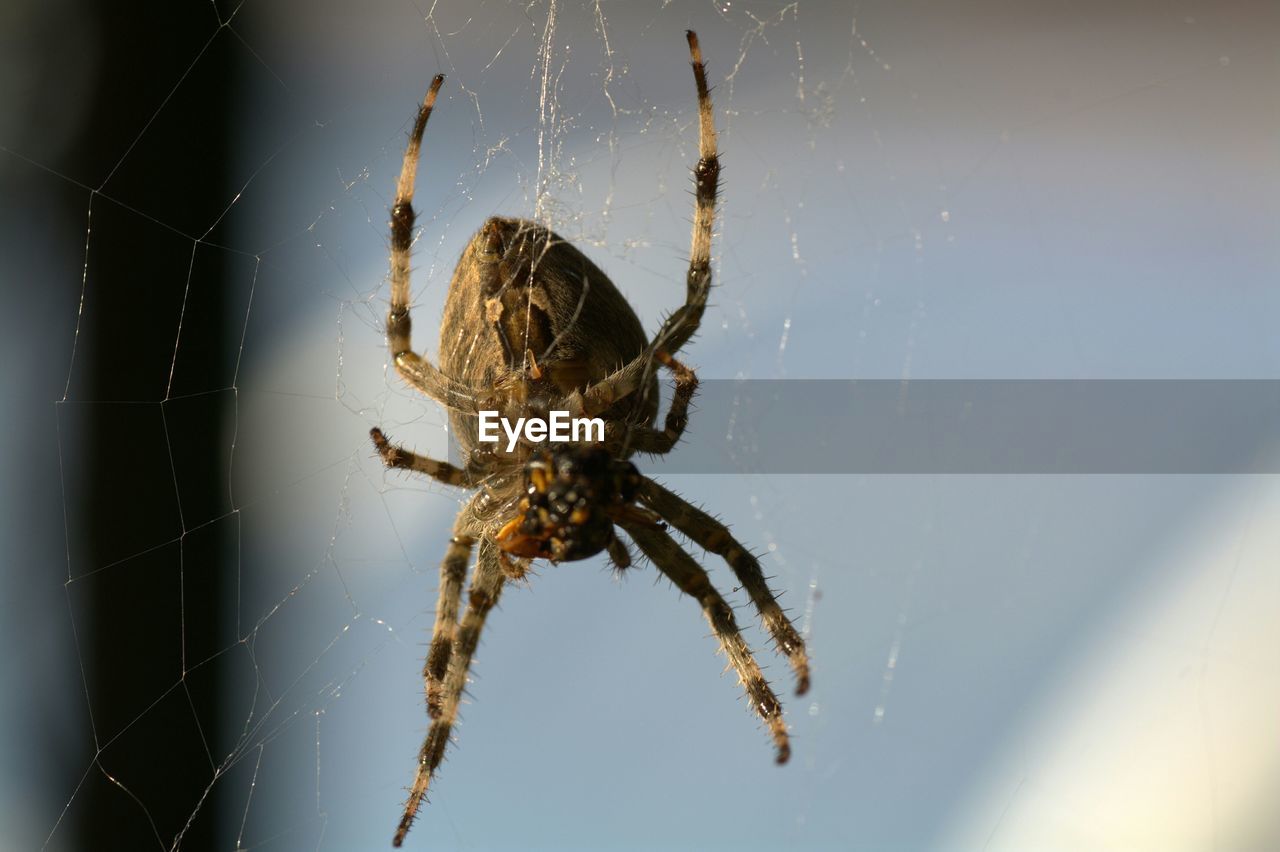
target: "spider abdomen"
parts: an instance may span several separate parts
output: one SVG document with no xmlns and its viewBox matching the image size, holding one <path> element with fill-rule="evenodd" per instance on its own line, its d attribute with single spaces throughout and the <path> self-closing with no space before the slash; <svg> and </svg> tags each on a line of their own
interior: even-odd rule
<svg viewBox="0 0 1280 852">
<path fill-rule="evenodd" d="M 494 217 L 487 220 L 465 247 L 450 284 L 441 325 L 440 362 L 444 373 L 470 387 L 492 389 L 499 407 L 519 416 L 525 400 L 536 397 L 561 399 L 598 381 L 643 353 L 649 341 L 632 307 L 603 271 L 569 242 L 540 224 L 517 218 Z M 636 394 L 604 416 L 651 424 L 657 410 L 657 381 L 654 377 L 647 392 Z M 451 427 L 464 453 L 478 445 L 478 424 L 473 414 L 451 411 Z"/>
</svg>

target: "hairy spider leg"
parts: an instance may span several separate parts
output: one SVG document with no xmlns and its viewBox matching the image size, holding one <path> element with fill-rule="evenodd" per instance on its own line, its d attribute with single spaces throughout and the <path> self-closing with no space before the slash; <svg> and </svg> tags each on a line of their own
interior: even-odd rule
<svg viewBox="0 0 1280 852">
<path fill-rule="evenodd" d="M 642 502 L 685 535 L 708 551 L 723 557 L 746 590 L 762 619 L 763 625 L 775 641 L 778 651 L 787 656 L 795 674 L 797 695 L 806 694 L 810 683 L 809 663 L 804 642 L 781 608 L 769 587 L 758 560 L 732 536 L 728 528 L 718 520 L 647 477 L 643 477 L 639 497 Z"/>
<path fill-rule="evenodd" d="M 634 522 L 623 522 L 622 526 L 645 555 L 684 592 L 698 601 L 720 644 L 745 691 L 751 706 L 768 727 L 776 749 L 776 763 L 785 763 L 790 757 L 789 737 L 780 702 L 764 677 L 734 618 L 733 610 L 711 583 L 706 571 L 661 528 Z"/>
<path fill-rule="evenodd" d="M 656 353 L 661 349 L 673 357 L 698 330 L 706 305 L 711 285 L 711 247 L 720 169 L 713 109 L 703 60 L 697 36 L 692 30 L 686 32 L 697 90 L 699 114 L 699 159 L 694 169 L 695 191 L 695 213 L 692 227 L 690 261 L 686 279 L 686 302 L 668 317 L 645 351 L 623 367 L 571 398 L 573 413 L 593 416 L 645 384 L 652 369 Z"/>
<path fill-rule="evenodd" d="M 628 423 L 615 426 L 612 422 L 606 425 L 607 437 L 614 439 L 624 453 L 632 450 L 657 455 L 665 454 L 675 447 L 688 424 L 688 409 L 698 385 L 698 380 L 694 371 L 672 357 L 662 349 L 656 353 L 657 360 L 674 374 L 674 393 L 662 430 L 654 429 L 646 424 Z"/>
<path fill-rule="evenodd" d="M 415 453 L 395 444 L 390 443 L 381 429 L 375 427 L 370 430 L 370 436 L 386 467 L 412 471 L 427 475 L 444 484 L 460 487 L 472 487 L 475 483 L 470 471 L 458 468 L 448 463 Z"/>
<path fill-rule="evenodd" d="M 413 351 L 411 341 L 411 322 L 409 305 L 411 269 L 410 261 L 415 214 L 412 203 L 423 134 L 445 76 L 436 74 L 419 110 L 405 152 L 390 220 L 391 238 L 390 268 L 391 302 L 386 323 L 386 335 L 390 352 L 397 371 L 404 380 L 425 394 L 453 410 L 474 412 L 478 406 L 473 392 L 463 384 L 445 375 L 428 360 Z"/>
<path fill-rule="evenodd" d="M 506 579 L 499 557 L 497 545 L 487 538 L 480 540 L 478 557 L 470 585 L 468 607 L 459 625 L 451 662 L 445 677 L 440 715 L 433 720 L 419 753 L 416 773 L 403 814 L 393 840 L 393 846 L 401 846 L 425 797 L 434 773 L 442 762 L 456 718 L 458 708 L 486 617 L 498 600 Z"/>
</svg>

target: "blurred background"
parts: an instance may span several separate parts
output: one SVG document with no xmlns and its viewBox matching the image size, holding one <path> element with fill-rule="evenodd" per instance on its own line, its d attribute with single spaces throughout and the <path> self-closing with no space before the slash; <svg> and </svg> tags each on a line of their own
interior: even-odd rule
<svg viewBox="0 0 1280 852">
<path fill-rule="evenodd" d="M 1280 250 L 1274 237 L 1280 196 L 1280 12 L 1265 3 L 743 2 L 96 3 L 9 3 L 0 15 L 0 344 L 7 367 L 0 500 L 3 584 L 0 809 L 4 848 L 377 849 L 389 844 L 426 724 L 420 677 L 444 548 L 460 493 L 382 470 L 366 438 L 371 425 L 426 453 L 446 452 L 445 416 L 386 371 L 387 213 L 411 117 L 433 73 L 448 74 L 419 169 L 415 288 L 416 343 L 430 354 L 452 264 L 485 216 L 538 214 L 605 268 L 651 330 L 683 297 L 697 129 L 683 29 L 697 29 L 708 60 L 724 164 L 712 308 L 685 358 L 706 379 L 1280 379 Z M 758 553 L 812 646 L 814 690 L 801 700 L 782 690 L 794 738 L 792 763 L 779 769 L 693 605 L 646 565 L 616 581 L 601 560 L 543 567 L 529 587 L 510 587 L 487 628 L 456 744 L 406 845 L 424 849 L 1259 849 L 1280 847 L 1280 830 L 1268 805 L 1280 791 L 1278 641 L 1280 489 L 1273 475 L 690 475 L 655 475 L 724 518 Z M 788 675 L 744 609 L 748 638 L 780 688 Z M 771 449 L 725 434 L 747 470 Z M 715 581 L 743 605 L 730 572 L 706 559 Z M 796 442 L 823 430 L 796 410 Z"/>
</svg>

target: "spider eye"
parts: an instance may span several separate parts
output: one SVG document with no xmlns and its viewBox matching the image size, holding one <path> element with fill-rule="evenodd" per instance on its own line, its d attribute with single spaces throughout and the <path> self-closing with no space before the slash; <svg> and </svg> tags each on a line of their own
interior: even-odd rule
<svg viewBox="0 0 1280 852">
<path fill-rule="evenodd" d="M 620 509 L 634 501 L 640 478 L 635 466 L 625 461 L 615 459 L 600 447 L 575 447 L 539 453 L 527 463 L 524 474 L 526 495 L 521 502 L 520 514 L 496 536 L 501 547 L 509 553 L 530 558 L 546 558 L 555 562 L 580 560 L 599 553 L 613 540 L 613 518 Z"/>
</svg>

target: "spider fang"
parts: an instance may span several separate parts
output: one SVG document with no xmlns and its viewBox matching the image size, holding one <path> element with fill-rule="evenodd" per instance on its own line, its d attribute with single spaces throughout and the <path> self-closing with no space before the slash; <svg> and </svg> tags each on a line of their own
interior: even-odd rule
<svg viewBox="0 0 1280 852">
<path fill-rule="evenodd" d="M 527 558 L 547 558 L 554 562 L 579 560 L 592 556 L 609 546 L 613 539 L 613 523 L 620 519 L 654 521 L 652 514 L 633 505 L 640 482 L 640 474 L 632 463 L 613 458 L 603 447 L 569 447 L 553 452 L 539 452 L 525 467 L 525 495 L 519 503 L 519 514 L 504 525 L 494 538 L 504 552 Z"/>
</svg>

